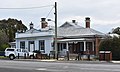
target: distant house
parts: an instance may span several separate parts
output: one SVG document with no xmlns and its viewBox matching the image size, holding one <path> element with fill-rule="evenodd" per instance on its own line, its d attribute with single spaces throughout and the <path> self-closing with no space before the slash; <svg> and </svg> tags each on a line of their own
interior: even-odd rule
<svg viewBox="0 0 120 72">
<path fill-rule="evenodd" d="M 113 37 L 120 37 L 118 34 L 112 33 L 110 34 L 108 34 L 108 36 Z"/>
<path fill-rule="evenodd" d="M 59 53 L 61 53 L 66 54 L 63 52 L 68 51 L 72 54 L 76 54 L 81 53 L 83 55 L 87 55 L 88 53 L 93 56 L 98 55 L 99 51 L 98 46 L 99 48 L 100 41 L 103 37 L 104 39 L 105 34 L 102 33 L 91 28 L 90 27 L 90 19 L 88 16 L 85 21 L 86 23 L 86 27 L 79 26 L 79 24 L 74 20 L 71 21 L 73 22 L 66 22 L 59 27 L 57 29 L 58 33 L 57 40 L 57 48 L 59 49 L 57 49 Z M 30 29 L 27 31 L 23 33 L 16 33 L 16 48 L 23 48 L 28 50 L 29 51 L 40 50 L 41 52 L 49 54 L 49 53 L 51 53 L 49 52 L 54 50 L 54 37 L 55 33 L 54 32 L 54 28 L 52 27 L 48 27 L 48 23 L 45 20 L 45 18 L 42 18 L 41 24 L 41 28 L 40 30 L 34 29 L 32 22 L 30 25 Z"/>
</svg>

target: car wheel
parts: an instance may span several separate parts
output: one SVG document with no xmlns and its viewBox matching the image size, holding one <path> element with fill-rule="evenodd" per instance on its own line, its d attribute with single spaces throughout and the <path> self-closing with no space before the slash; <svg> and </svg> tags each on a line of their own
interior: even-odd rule
<svg viewBox="0 0 120 72">
<path fill-rule="evenodd" d="M 15 59 L 15 56 L 14 55 L 10 55 L 9 58 L 11 60 Z"/>
<path fill-rule="evenodd" d="M 33 59 L 35 57 L 32 55 L 30 55 L 30 59 Z"/>
</svg>

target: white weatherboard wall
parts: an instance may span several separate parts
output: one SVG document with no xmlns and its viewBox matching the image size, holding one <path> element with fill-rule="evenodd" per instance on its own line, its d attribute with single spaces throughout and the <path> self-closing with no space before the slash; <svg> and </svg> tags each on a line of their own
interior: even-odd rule
<svg viewBox="0 0 120 72">
<path fill-rule="evenodd" d="M 54 35 L 54 33 L 50 31 L 49 32 L 45 32 L 33 33 L 16 33 L 16 38 L 21 38 L 25 37 L 23 38 L 27 37 L 25 38 L 31 37 L 35 37 L 33 38 L 41 36 L 43 37 L 46 36 L 50 36 Z"/>
<path fill-rule="evenodd" d="M 35 49 L 38 50 L 39 50 L 39 40 L 35 40 Z"/>
<path fill-rule="evenodd" d="M 19 40 L 16 40 L 16 48 L 20 48 L 20 44 Z"/>
<path fill-rule="evenodd" d="M 26 39 L 25 42 L 25 48 L 28 49 L 28 43 Z M 19 43 L 19 45 L 20 45 L 20 44 Z"/>
<path fill-rule="evenodd" d="M 38 42 L 37 44 L 39 44 L 39 41 L 40 40 L 45 40 L 45 53 L 48 53 L 48 55 L 53 48 L 52 49 L 53 37 L 39 37 L 41 38 L 37 38 L 37 42 Z M 40 47 L 39 46 L 39 45 L 36 46 Z"/>
<path fill-rule="evenodd" d="M 36 40 L 34 41 L 35 45 L 35 50 L 38 50 L 39 49 L 38 40 Z"/>
<path fill-rule="evenodd" d="M 33 46 L 35 46 L 35 50 L 38 50 L 39 48 L 39 40 L 45 40 L 45 53 L 49 54 L 52 49 L 53 49 L 52 45 L 53 41 L 53 37 L 51 36 L 47 37 L 36 37 L 26 38 L 22 38 L 16 39 L 16 48 L 20 48 L 20 43 L 21 41 L 25 41 L 25 48 L 29 49 L 28 48 L 28 42 L 30 41 L 34 41 L 35 45 Z"/>
<path fill-rule="evenodd" d="M 45 53 L 50 53 L 51 50 L 52 52 L 53 46 L 52 48 L 53 39 L 49 39 L 45 41 Z"/>
</svg>

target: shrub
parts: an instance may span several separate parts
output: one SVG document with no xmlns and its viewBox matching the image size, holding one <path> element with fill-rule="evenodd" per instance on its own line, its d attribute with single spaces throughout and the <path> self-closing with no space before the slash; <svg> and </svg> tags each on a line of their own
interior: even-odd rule
<svg viewBox="0 0 120 72">
<path fill-rule="evenodd" d="M 120 37 L 114 37 L 112 38 L 107 38 L 103 41 L 102 41 L 100 45 L 99 50 L 106 51 L 111 51 L 112 52 L 112 56 L 113 60 L 120 60 Z"/>
<path fill-rule="evenodd" d="M 0 47 L 0 51 L 4 51 L 4 50 L 11 45 L 8 44 L 2 44 Z"/>
</svg>

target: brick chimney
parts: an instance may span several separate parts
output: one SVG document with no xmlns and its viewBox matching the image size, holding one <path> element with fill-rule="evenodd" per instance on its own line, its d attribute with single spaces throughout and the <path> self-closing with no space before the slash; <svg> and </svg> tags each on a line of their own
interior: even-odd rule
<svg viewBox="0 0 120 72">
<path fill-rule="evenodd" d="M 90 28 L 90 18 L 88 17 L 84 18 L 87 20 L 85 20 L 86 24 L 86 28 Z"/>
<path fill-rule="evenodd" d="M 46 18 L 41 18 L 41 28 L 46 28 L 48 25 L 47 21 L 46 23 Z"/>
<path fill-rule="evenodd" d="M 30 29 L 33 29 L 33 25 L 34 26 L 32 22 L 31 22 L 29 26 L 30 26 Z"/>
</svg>

